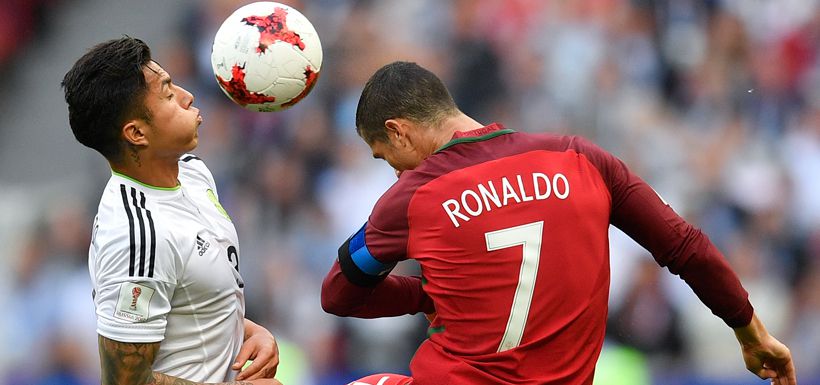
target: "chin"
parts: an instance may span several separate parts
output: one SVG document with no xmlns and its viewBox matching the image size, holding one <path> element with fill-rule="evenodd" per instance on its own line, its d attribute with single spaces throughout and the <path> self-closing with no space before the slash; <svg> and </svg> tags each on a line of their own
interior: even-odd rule
<svg viewBox="0 0 820 385">
<path fill-rule="evenodd" d="M 192 151 L 197 148 L 198 144 L 198 137 L 195 136 L 190 143 L 188 147 L 185 152 L 189 152 Z"/>
</svg>

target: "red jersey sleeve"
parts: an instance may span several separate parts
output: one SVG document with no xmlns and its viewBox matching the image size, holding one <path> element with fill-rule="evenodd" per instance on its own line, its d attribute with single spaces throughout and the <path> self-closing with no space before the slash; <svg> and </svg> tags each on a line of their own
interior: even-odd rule
<svg viewBox="0 0 820 385">
<path fill-rule="evenodd" d="M 344 263 L 337 260 L 323 282 L 321 298 L 323 308 L 326 312 L 341 316 L 351 316 L 363 318 L 372 318 L 414 314 L 420 312 L 431 313 L 435 310 L 432 301 L 422 289 L 421 278 L 392 275 L 388 274 L 395 262 L 406 259 L 408 228 L 406 210 L 412 190 L 407 190 L 405 181 L 399 181 L 379 199 L 366 225 L 341 247 L 338 258 Z"/>
<path fill-rule="evenodd" d="M 339 316 L 351 316 L 361 318 L 372 318 L 396 316 L 421 312 L 431 313 L 435 310 L 432 301 L 423 291 L 420 277 L 409 277 L 390 275 L 373 287 L 364 287 L 353 284 L 342 272 L 338 261 L 336 261 L 322 284 L 321 303 L 324 311 Z"/>
<path fill-rule="evenodd" d="M 610 191 L 612 199 L 611 222 L 650 252 L 658 263 L 683 279 L 706 306 L 732 328 L 746 326 L 751 322 L 753 308 L 741 283 L 720 252 L 702 231 L 688 223 L 669 207 L 648 184 L 630 171 L 624 163 L 611 154 L 582 138 L 574 137 L 569 146 L 587 157 L 599 171 Z"/>
</svg>

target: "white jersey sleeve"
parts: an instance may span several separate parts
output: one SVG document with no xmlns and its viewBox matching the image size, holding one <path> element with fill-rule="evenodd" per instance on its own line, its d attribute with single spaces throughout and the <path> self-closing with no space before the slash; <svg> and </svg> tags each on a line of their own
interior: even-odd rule
<svg viewBox="0 0 820 385">
<path fill-rule="evenodd" d="M 132 201 L 128 193 L 123 193 L 120 202 L 102 200 L 90 252 L 90 263 L 92 278 L 95 283 L 94 299 L 96 309 L 98 334 L 120 342 L 145 343 L 163 341 L 167 322 L 166 317 L 171 308 L 171 302 L 177 283 L 177 270 L 181 268 L 179 254 L 172 234 L 166 230 L 150 211 L 139 206 L 137 198 Z"/>
</svg>

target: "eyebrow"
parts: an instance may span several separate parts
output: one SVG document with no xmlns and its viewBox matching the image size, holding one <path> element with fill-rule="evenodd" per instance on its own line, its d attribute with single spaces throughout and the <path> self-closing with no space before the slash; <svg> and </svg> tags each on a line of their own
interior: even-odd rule
<svg viewBox="0 0 820 385">
<path fill-rule="evenodd" d="M 158 76 L 161 77 L 161 89 L 163 89 L 168 86 L 172 83 L 172 80 L 169 74 L 165 72 L 160 69 L 160 70 L 155 69 L 148 65 L 146 65 L 146 69 L 147 68 Z M 160 65 L 155 62 L 154 63 L 158 65 Z"/>
<path fill-rule="evenodd" d="M 168 75 L 165 76 L 167 77 L 162 78 L 161 83 L 161 89 L 164 89 L 169 86 L 172 82 L 172 80 L 170 76 Z"/>
</svg>

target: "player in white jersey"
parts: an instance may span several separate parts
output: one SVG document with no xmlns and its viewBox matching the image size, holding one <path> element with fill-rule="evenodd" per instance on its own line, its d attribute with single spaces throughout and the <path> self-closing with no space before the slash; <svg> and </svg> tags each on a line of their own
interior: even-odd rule
<svg viewBox="0 0 820 385">
<path fill-rule="evenodd" d="M 237 235 L 231 222 L 216 200 L 212 178 L 204 164 L 194 156 L 183 156 L 179 166 L 179 186 L 172 188 L 158 188 L 142 184 L 115 171 L 104 190 L 98 210 L 89 256 L 89 266 L 93 282 L 99 334 L 118 341 L 149 342 L 164 340 L 156 354 L 154 370 L 181 378 L 201 378 L 213 382 L 229 378 L 230 366 L 242 343 L 244 317 L 242 279 L 239 272 Z"/>
<path fill-rule="evenodd" d="M 112 175 L 102 195 L 95 221 L 89 256 L 89 268 L 93 284 L 103 384 L 200 384 L 204 383 L 282 385 L 273 378 L 279 359 L 275 339 L 266 329 L 244 318 L 244 285 L 239 272 L 238 238 L 231 219 L 219 203 L 212 175 L 200 158 L 186 153 L 197 147 L 197 131 L 202 119 L 190 93 L 173 83 L 169 75 L 151 58 L 148 46 L 138 39 L 124 37 L 97 45 L 77 61 L 63 81 L 71 128 L 79 142 L 100 152 L 110 163 Z M 252 360 L 253 364 L 242 370 L 246 360 Z"/>
</svg>

